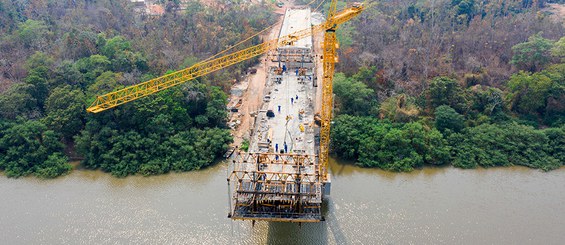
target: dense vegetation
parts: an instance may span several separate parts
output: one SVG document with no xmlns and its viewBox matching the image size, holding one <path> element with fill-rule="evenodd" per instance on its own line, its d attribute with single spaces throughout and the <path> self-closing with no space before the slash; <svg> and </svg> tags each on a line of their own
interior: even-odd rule
<svg viewBox="0 0 565 245">
<path fill-rule="evenodd" d="M 394 171 L 409 171 L 425 165 L 442 165 L 451 164 L 456 167 L 467 168 L 520 165 L 549 171 L 565 164 L 564 150 L 565 146 L 565 66 L 562 62 L 565 37 L 556 42 L 535 34 L 525 42 L 514 46 L 514 61 L 524 58 L 523 52 L 536 52 L 543 48 L 543 55 L 537 58 L 547 60 L 542 62 L 536 59 L 528 60 L 530 64 L 542 65 L 543 70 L 536 72 L 520 71 L 514 74 L 499 88 L 481 84 L 473 76 L 458 80 L 447 77 L 437 77 L 426 81 L 426 88 L 420 95 L 394 94 L 390 96 L 378 97 L 372 86 L 378 78 L 377 68 L 364 68 L 350 78 L 342 74 L 336 75 L 334 82 L 338 115 L 332 130 L 332 150 L 340 157 L 353 160 L 360 166 L 381 168 Z M 550 45 L 538 46 L 537 41 Z M 349 91 L 343 87 L 356 88 Z M 536 55 L 527 55 L 530 59 Z"/>
<path fill-rule="evenodd" d="M 225 110 L 227 99 L 225 92 L 253 60 L 203 78 L 196 83 L 187 84 L 109 111 L 93 115 L 85 113 L 85 108 L 98 95 L 164 74 L 168 71 L 186 67 L 234 44 L 273 23 L 275 19 L 267 5 L 231 4 L 210 7 L 195 1 L 184 5 L 185 10 L 179 10 L 179 1 L 162 1 L 166 13 L 161 16 L 148 15 L 135 10 L 130 1 L 102 0 L 50 1 L 24 1 L 0 0 L 0 168 L 7 176 L 16 177 L 32 174 L 44 178 L 51 178 L 68 173 L 72 169 L 68 158 L 83 159 L 82 167 L 103 170 L 119 177 L 135 174 L 149 175 L 198 169 L 209 165 L 226 150 L 232 138 L 225 125 L 227 114 Z M 246 44 L 260 42 L 257 37 Z"/>
<path fill-rule="evenodd" d="M 548 1 L 495 1 L 439 0 L 425 1 L 395 0 L 369 3 L 364 13 L 343 27 L 338 36 L 342 42 L 340 62 L 338 68 L 344 73 L 336 74 L 334 84 L 336 99 L 336 117 L 332 132 L 332 150 L 339 157 L 353 160 L 360 166 L 381 168 L 394 171 L 408 171 L 427 165 L 451 165 L 463 168 L 520 165 L 547 170 L 555 169 L 565 164 L 563 156 L 565 124 L 565 31 L 561 17 L 553 18 L 546 8 Z"/>
<path fill-rule="evenodd" d="M 214 2 L 212 6 L 193 1 L 183 4 L 175 0 L 158 1 L 165 7 L 165 15 L 151 15 L 135 10 L 129 0 L 26 1 L 22 0 L 0 0 L 0 170 L 10 177 L 33 175 L 49 179 L 67 173 L 72 169 L 68 159 L 82 159 L 82 167 L 102 170 L 118 176 L 137 174 L 149 175 L 197 169 L 210 165 L 224 151 L 232 139 L 225 125 L 226 92 L 234 79 L 239 79 L 245 68 L 258 60 L 251 60 L 202 78 L 197 81 L 96 115 L 86 114 L 85 107 L 98 95 L 189 66 L 226 48 L 274 23 L 270 4 L 250 4 L 240 1 Z M 395 0 L 369 2 L 364 13 L 337 31 L 341 42 L 339 70 L 335 77 L 336 115 L 332 136 L 332 149 L 338 156 L 356 161 L 358 165 L 397 171 L 408 171 L 426 165 L 452 165 L 463 168 L 520 165 L 547 170 L 555 169 L 565 163 L 565 27 L 544 10 L 548 1 Z M 247 44 L 259 43 L 260 38 L 253 38 Z"/>
<path fill-rule="evenodd" d="M 39 177 L 46 178 L 52 178 L 67 173 L 71 170 L 71 166 L 68 162 L 67 157 L 62 154 L 63 145 L 59 140 L 59 135 L 52 130 L 48 130 L 44 124 L 36 121 L 19 121 L 12 123 L 4 123 L 0 128 L 0 162 L 0 167 L 5 171 L 7 176 L 12 177 L 16 177 L 28 175 L 32 173 Z"/>
<path fill-rule="evenodd" d="M 450 148 L 440 132 L 435 129 L 431 129 L 420 123 L 416 122 L 401 124 L 370 117 L 360 117 L 345 115 L 341 115 L 335 119 L 335 125 L 332 130 L 333 150 L 343 158 L 356 160 L 356 164 L 366 167 L 379 167 L 387 170 L 398 171 L 410 171 L 425 164 L 435 164 L 440 165 L 449 163 L 450 157 Z"/>
<path fill-rule="evenodd" d="M 372 117 L 359 117 L 347 115 L 341 115 L 336 118 L 332 136 L 332 149 L 341 158 L 355 160 L 356 165 L 367 167 L 378 167 L 386 170 L 397 171 L 411 171 L 416 168 L 428 165 L 446 165 L 451 164 L 456 167 L 467 168 L 520 165 L 534 168 L 538 168 L 546 171 L 558 168 L 565 163 L 565 158 L 563 152 L 565 148 L 565 127 L 556 128 L 538 129 L 513 122 L 507 122 L 495 124 L 487 123 L 472 127 L 467 127 L 458 133 L 454 132 L 443 134 L 435 128 L 422 121 L 406 123 L 397 123 Z"/>
</svg>

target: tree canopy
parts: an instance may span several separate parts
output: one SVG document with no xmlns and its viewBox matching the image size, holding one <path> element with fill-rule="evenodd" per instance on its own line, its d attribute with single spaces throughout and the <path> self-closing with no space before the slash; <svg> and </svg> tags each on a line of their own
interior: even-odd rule
<svg viewBox="0 0 565 245">
<path fill-rule="evenodd" d="M 350 77 L 346 77 L 343 73 L 337 73 L 334 77 L 334 92 L 338 99 L 337 104 L 338 102 L 339 113 L 342 113 L 354 115 L 367 115 L 376 114 L 376 106 L 374 102 L 375 100 L 375 92 L 365 84 Z"/>
<path fill-rule="evenodd" d="M 17 123 L 6 128 L 1 129 L 0 134 L 0 168 L 10 177 L 18 177 L 33 174 L 39 177 L 46 178 L 53 178 L 68 173 L 72 168 L 68 162 L 68 158 L 61 153 L 64 146 L 59 140 L 59 135 L 52 130 L 48 130 L 45 125 L 37 121 L 25 121 L 21 123 Z"/>
<path fill-rule="evenodd" d="M 512 47 L 514 54 L 512 57 L 511 63 L 515 65 L 520 69 L 532 72 L 539 71 L 546 65 L 550 62 L 551 55 L 550 51 L 553 47 L 553 41 L 546 39 L 541 36 L 541 33 L 538 33 L 529 37 L 527 42 L 520 43 Z"/>
</svg>

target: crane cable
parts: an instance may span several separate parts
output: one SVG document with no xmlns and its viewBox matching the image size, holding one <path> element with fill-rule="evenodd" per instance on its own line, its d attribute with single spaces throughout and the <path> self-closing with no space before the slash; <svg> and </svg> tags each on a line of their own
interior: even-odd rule
<svg viewBox="0 0 565 245">
<path fill-rule="evenodd" d="M 266 31 L 271 29 L 277 25 L 280 24 L 281 21 L 277 21 L 276 23 L 268 27 L 241 41 L 218 53 L 200 62 L 205 62 L 210 60 L 232 49 L 255 37 Z M 322 0 L 319 5 L 318 5 L 314 11 L 317 11 L 320 6 L 326 1 L 324 0 Z M 312 0 L 311 2 L 306 5 L 309 5 L 313 3 L 318 0 Z"/>
<path fill-rule="evenodd" d="M 326 0 L 322 0 L 318 6 L 313 10 L 316 11 L 317 11 L 325 1 Z M 315 1 L 317 0 L 313 0 L 311 3 Z"/>
<path fill-rule="evenodd" d="M 280 21 L 279 21 L 274 24 L 264 29 L 249 37 L 237 43 L 222 51 L 202 61 L 203 62 L 205 62 L 214 58 L 226 52 L 243 43 L 249 40 L 268 30 L 272 28 L 280 23 Z"/>
</svg>

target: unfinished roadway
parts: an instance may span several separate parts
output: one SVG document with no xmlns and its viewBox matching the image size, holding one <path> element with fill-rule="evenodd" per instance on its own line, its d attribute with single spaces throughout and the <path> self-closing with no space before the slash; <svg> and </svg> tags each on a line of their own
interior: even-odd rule
<svg viewBox="0 0 565 245">
<path fill-rule="evenodd" d="M 229 180 L 230 196 L 230 217 L 234 219 L 301 222 L 317 222 L 322 220 L 321 206 L 325 188 L 329 193 L 329 185 L 324 188 L 320 174 L 320 167 L 316 156 L 318 152 L 318 128 L 315 124 L 315 112 L 318 91 L 316 71 L 321 64 L 317 64 L 312 35 L 280 48 L 268 56 L 268 63 L 264 85 L 264 90 L 260 92 L 263 102 L 258 110 L 252 113 L 254 122 L 249 137 L 249 152 L 239 152 L 231 159 Z M 279 37 L 285 36 L 297 31 L 309 28 L 313 25 L 311 9 L 305 7 L 300 8 L 287 8 L 279 33 Z"/>
</svg>

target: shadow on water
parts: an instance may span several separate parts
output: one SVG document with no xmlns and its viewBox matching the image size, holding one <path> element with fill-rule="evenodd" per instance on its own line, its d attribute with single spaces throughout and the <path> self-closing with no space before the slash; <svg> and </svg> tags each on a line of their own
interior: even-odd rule
<svg viewBox="0 0 565 245">
<path fill-rule="evenodd" d="M 304 223 L 300 225 L 296 223 L 276 222 L 270 222 L 268 226 L 267 244 L 328 244 L 327 229 L 325 222 L 313 223 Z"/>
<path fill-rule="evenodd" d="M 329 198 L 325 200 L 325 203 L 323 211 L 324 216 L 326 219 L 325 223 L 331 234 L 330 240 L 332 240 L 337 244 L 347 244 L 347 239 L 345 235 L 335 214 L 335 205 L 332 200 L 333 199 Z"/>
<path fill-rule="evenodd" d="M 270 222 L 268 225 L 267 244 L 347 244 L 347 239 L 333 211 L 335 209 L 334 204 L 331 199 L 326 199 L 322 211 L 322 213 L 326 220 L 318 223 L 304 223 L 300 225 L 296 223 L 276 222 Z"/>
</svg>

